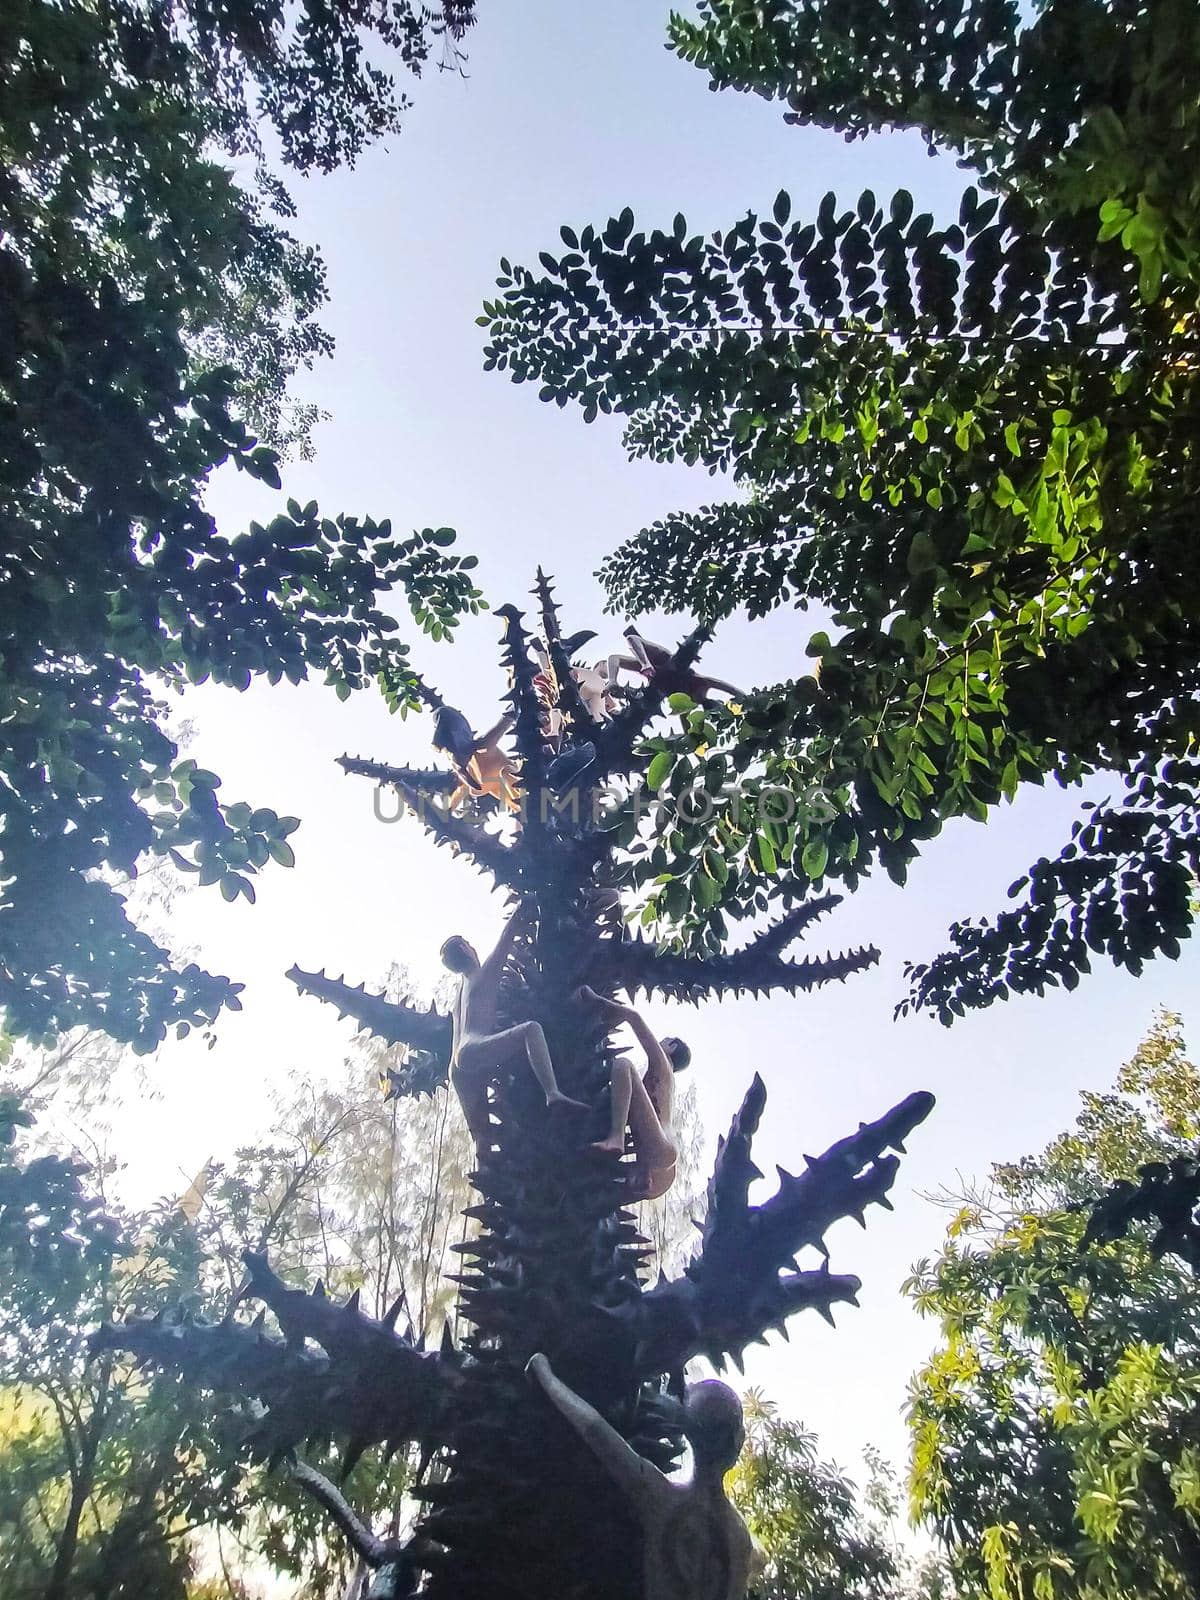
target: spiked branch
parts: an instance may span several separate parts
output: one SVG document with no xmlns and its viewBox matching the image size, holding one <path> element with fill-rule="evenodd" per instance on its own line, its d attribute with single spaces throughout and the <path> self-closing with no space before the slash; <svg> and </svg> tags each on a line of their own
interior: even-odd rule
<svg viewBox="0 0 1200 1600">
<path fill-rule="evenodd" d="M 104 1324 L 90 1337 L 89 1353 L 92 1357 L 107 1352 L 129 1353 L 139 1361 L 176 1372 L 202 1387 L 250 1396 L 265 1401 L 293 1386 L 314 1393 L 329 1370 L 328 1359 L 265 1333 L 262 1316 L 249 1325 L 227 1319 L 216 1324 L 197 1321 L 185 1314 L 173 1316 L 164 1311 L 151 1318 L 132 1319 L 121 1324 Z"/>
<path fill-rule="evenodd" d="M 740 950 L 706 957 L 693 957 L 660 951 L 653 943 L 637 937 L 606 945 L 606 958 L 610 980 L 632 992 L 658 992 L 694 1003 L 709 996 L 748 990 L 756 994 L 779 990 L 794 994 L 841 980 L 878 962 L 880 952 L 874 947 L 862 947 L 838 954 L 793 961 L 783 959 L 780 952 L 819 917 L 841 902 L 841 896 L 829 893 L 799 905 Z"/>
<path fill-rule="evenodd" d="M 786 1335 L 785 1318 L 811 1305 L 832 1322 L 833 1303 L 857 1304 L 858 1278 L 822 1270 L 801 1271 L 793 1257 L 807 1245 L 825 1252 L 824 1234 L 834 1221 L 851 1215 L 864 1224 L 864 1208 L 872 1203 L 891 1209 L 887 1194 L 895 1180 L 900 1160 L 887 1150 L 904 1151 L 904 1139 L 931 1112 L 934 1097 L 922 1091 L 911 1095 L 875 1122 L 861 1124 L 857 1133 L 837 1142 L 797 1177 L 780 1168 L 778 1191 L 759 1207 L 748 1204 L 749 1184 L 762 1175 L 751 1159 L 751 1144 L 766 1101 L 766 1089 L 757 1074 L 725 1139 L 721 1140 L 707 1194 L 708 1206 L 700 1251 L 677 1280 L 662 1280 L 636 1304 L 614 1315 L 633 1327 L 635 1369 L 646 1375 L 681 1368 L 686 1361 L 703 1353 L 720 1369 L 728 1354 L 741 1369 L 743 1348 L 774 1326 Z"/>
<path fill-rule="evenodd" d="M 534 796 L 540 797 L 545 786 L 546 765 L 540 706 L 534 683 L 536 672 L 530 657 L 521 613 L 514 605 L 499 607 L 495 614 L 505 622 L 503 665 L 511 674 L 511 688 L 507 698 L 514 714 L 514 736 L 520 758 L 522 787 L 526 796 L 526 827 L 536 808 L 530 802 Z"/>
<path fill-rule="evenodd" d="M 350 1016 L 373 1035 L 392 1045 L 404 1043 L 434 1058 L 433 1071 L 442 1073 L 439 1082 L 444 1082 L 451 1048 L 452 1019 L 432 1008 L 424 1010 L 388 1000 L 383 994 L 373 995 L 366 992 L 365 985 L 351 986 L 342 979 L 329 978 L 324 972 L 309 973 L 294 965 L 286 975 L 300 991 L 336 1006 L 340 1017 Z"/>
<path fill-rule="evenodd" d="M 458 786 L 459 780 L 455 774 L 444 770 L 393 766 L 363 758 L 343 755 L 336 762 L 346 774 L 371 778 L 379 783 L 405 787 L 419 793 L 450 793 Z"/>
<path fill-rule="evenodd" d="M 768 927 L 744 948 L 741 954 L 753 951 L 771 955 L 778 955 L 813 923 L 842 903 L 843 895 L 830 892 L 807 900 L 794 907 Z"/>
<path fill-rule="evenodd" d="M 601 725 L 590 715 L 572 671 L 570 657 L 563 642 L 550 579 L 539 565 L 537 570 L 534 594 L 538 601 L 543 630 L 551 663 L 558 686 L 558 705 L 583 738 L 593 738 Z"/>
<path fill-rule="evenodd" d="M 309 1438 L 329 1438 L 347 1431 L 347 1407 L 355 1404 L 331 1377 L 330 1360 L 268 1334 L 264 1329 L 265 1312 L 249 1325 L 226 1320 L 218 1323 L 199 1322 L 186 1315 L 173 1317 L 164 1312 L 154 1317 L 101 1326 L 89 1341 L 92 1354 L 110 1351 L 129 1353 L 139 1364 L 177 1373 L 198 1387 L 253 1401 L 253 1417 L 247 1441 L 256 1456 L 279 1461 Z"/>
<path fill-rule="evenodd" d="M 490 872 L 497 882 L 508 887 L 516 887 L 520 876 L 520 854 L 485 829 L 459 817 L 401 781 L 395 781 L 394 786 L 421 823 L 433 836 L 438 845 L 446 845 L 467 855 L 480 867 Z"/>
<path fill-rule="evenodd" d="M 265 1332 L 263 1314 L 250 1326 L 227 1319 L 215 1325 L 160 1316 L 102 1327 L 93 1337 L 92 1350 L 126 1350 L 139 1361 L 170 1369 L 205 1387 L 250 1396 L 263 1406 L 250 1436 L 257 1452 L 280 1461 L 307 1439 L 345 1438 L 344 1470 L 347 1474 L 366 1447 L 381 1443 L 390 1449 L 414 1439 L 430 1449 L 443 1440 L 461 1381 L 462 1361 L 449 1339 L 448 1328 L 439 1352 L 427 1352 L 407 1334 L 394 1331 L 401 1301 L 379 1322 L 361 1313 L 357 1291 L 344 1305 L 331 1302 L 320 1283 L 312 1293 L 290 1288 L 271 1270 L 264 1255 L 245 1251 L 249 1280 L 240 1297 L 258 1298 L 271 1310 L 283 1334 L 282 1341 Z M 306 1350 L 309 1339 L 322 1348 L 323 1356 Z"/>
</svg>

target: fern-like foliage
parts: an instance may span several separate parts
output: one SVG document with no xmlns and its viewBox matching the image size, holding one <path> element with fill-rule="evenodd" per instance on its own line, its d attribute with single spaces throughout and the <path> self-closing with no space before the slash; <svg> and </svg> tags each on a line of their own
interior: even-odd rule
<svg viewBox="0 0 1200 1600">
<path fill-rule="evenodd" d="M 666 518 L 625 540 L 602 568 L 613 608 L 686 610 L 710 621 L 744 605 L 754 617 L 784 604 L 825 607 L 834 626 L 807 641 L 815 677 L 766 688 L 741 712 L 683 707 L 683 738 L 662 741 L 659 794 L 680 805 L 639 879 L 650 884 L 650 912 L 683 945 L 714 949 L 729 917 L 763 909 L 774 876 L 853 884 L 876 864 L 897 878 L 947 819 L 983 819 L 1023 783 L 1115 772 L 1130 785 L 1118 822 L 1083 821 L 1057 861 L 1036 864 L 1025 909 L 955 930 L 953 950 L 913 972 L 912 1002 L 950 1016 L 1012 992 L 1077 981 L 1094 951 L 1135 969 L 1152 953 L 1174 954 L 1189 924 L 1187 878 L 1200 867 L 1200 793 L 1192 779 L 1200 604 L 1196 439 L 1200 434 L 1200 189 L 1183 157 L 1200 147 L 1196 54 L 1166 48 L 1165 39 L 1200 40 L 1197 0 L 1102 8 L 1055 0 L 1031 19 L 999 0 L 912 0 L 899 7 L 706 0 L 696 21 L 672 22 L 674 48 L 726 84 L 785 102 L 789 117 L 859 136 L 883 126 L 915 126 L 977 170 L 954 222 L 917 213 L 908 191 L 843 206 L 828 194 L 812 218 L 794 218 L 788 196 L 708 237 L 693 236 L 683 215 L 669 228 L 639 229 L 629 209 L 603 226 L 562 229 L 563 253 L 542 252 L 536 269 L 503 261 L 485 361 L 561 404 L 625 416 L 631 455 L 694 464 L 733 479 L 737 497 Z M 778 790 L 788 801 L 777 818 L 752 803 Z M 685 807 L 698 783 L 712 803 Z"/>
</svg>

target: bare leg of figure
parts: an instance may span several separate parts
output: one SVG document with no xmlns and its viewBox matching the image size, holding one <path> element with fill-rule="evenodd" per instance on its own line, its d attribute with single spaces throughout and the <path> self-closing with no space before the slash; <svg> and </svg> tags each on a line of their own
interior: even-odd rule
<svg viewBox="0 0 1200 1600">
<path fill-rule="evenodd" d="M 639 1075 L 631 1072 L 631 1097 L 628 1110 L 628 1120 L 638 1167 L 654 1169 L 671 1164 L 676 1160 L 676 1147 L 665 1134 L 654 1106 Z"/>
<path fill-rule="evenodd" d="M 630 1063 L 625 1057 L 619 1057 L 612 1068 L 610 1095 L 611 1099 L 611 1120 L 609 1136 L 590 1147 L 598 1152 L 622 1156 L 625 1148 L 625 1134 L 633 1089 L 634 1074 Z"/>
<path fill-rule="evenodd" d="M 487 1079 L 461 1070 L 457 1065 L 450 1075 L 472 1138 L 479 1153 L 483 1155 L 490 1149 L 492 1141 L 492 1128 L 489 1109 Z"/>
<path fill-rule="evenodd" d="M 519 1025 L 523 1036 L 523 1043 L 531 1069 L 545 1095 L 547 1106 L 559 1105 L 584 1110 L 590 1109 L 586 1104 L 564 1095 L 558 1087 L 547 1043 L 541 1025 L 535 1021 Z"/>
<path fill-rule="evenodd" d="M 619 687 L 618 680 L 619 670 L 623 668 L 629 671 L 645 676 L 646 669 L 643 663 L 636 657 L 618 654 L 613 654 L 608 657 L 607 666 L 607 679 L 611 690 Z"/>
<path fill-rule="evenodd" d="M 459 1049 L 458 1072 L 482 1083 L 486 1095 L 486 1086 L 494 1076 L 497 1069 L 519 1051 L 524 1050 L 531 1069 L 544 1094 L 548 1106 L 559 1105 L 581 1110 L 591 1110 L 588 1106 L 563 1094 L 558 1087 L 548 1047 L 540 1024 L 531 1020 L 489 1036 L 466 1040 Z"/>
<path fill-rule="evenodd" d="M 650 1169 L 668 1166 L 676 1160 L 675 1146 L 665 1131 L 642 1078 L 623 1058 L 613 1068 L 611 1095 L 612 1117 L 609 1137 L 592 1148 L 621 1155 L 624 1150 L 624 1128 L 628 1123 L 639 1168 Z M 643 1022 L 631 1008 L 599 994 L 589 986 L 583 985 L 577 992 L 577 998 L 596 1008 L 614 1029 L 624 1023 L 631 1023 L 647 1049 L 663 1054 Z"/>
</svg>

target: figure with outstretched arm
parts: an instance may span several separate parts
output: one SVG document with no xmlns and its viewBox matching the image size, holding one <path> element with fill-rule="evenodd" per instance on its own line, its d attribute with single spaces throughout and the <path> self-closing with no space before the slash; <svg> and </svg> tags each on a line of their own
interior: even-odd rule
<svg viewBox="0 0 1200 1600">
<path fill-rule="evenodd" d="M 657 1199 L 671 1187 L 676 1175 L 677 1150 L 674 1138 L 674 1074 L 690 1065 L 691 1055 L 688 1046 L 676 1037 L 657 1039 L 643 1017 L 635 1009 L 604 997 L 586 985 L 578 991 L 579 998 L 601 1011 L 611 1030 L 627 1023 L 644 1051 L 647 1065 L 644 1076 L 639 1076 L 626 1056 L 618 1056 L 612 1070 L 610 1097 L 611 1117 L 609 1135 L 591 1148 L 597 1152 L 621 1157 L 625 1148 L 625 1130 L 628 1125 L 634 1147 L 635 1167 L 628 1186 L 631 1200 Z"/>
<path fill-rule="evenodd" d="M 525 1370 L 601 1464 L 606 1474 L 623 1494 L 641 1527 L 643 1539 L 643 1600 L 743 1600 L 751 1578 L 761 1567 L 761 1557 L 744 1522 L 724 1494 L 724 1476 L 736 1461 L 745 1439 L 741 1402 L 728 1386 L 714 1379 L 689 1386 L 684 1403 L 684 1431 L 693 1451 L 693 1477 L 687 1484 L 669 1479 L 640 1455 L 594 1409 L 554 1374 L 545 1354 L 533 1355 Z"/>
<path fill-rule="evenodd" d="M 487 1091 L 501 1069 L 523 1053 L 545 1097 L 547 1106 L 585 1112 L 590 1108 L 560 1092 L 545 1036 L 538 1021 L 526 1021 L 507 1028 L 499 1028 L 498 1007 L 499 991 L 505 965 L 519 932 L 528 920 L 531 903 L 527 902 L 511 917 L 491 954 L 481 961 L 472 945 L 460 934 L 447 939 L 440 950 L 443 964 L 461 978 L 452 1008 L 452 1038 L 450 1075 L 481 1158 L 486 1156 L 493 1142 Z"/>
<path fill-rule="evenodd" d="M 475 739 L 472 752 L 464 770 L 460 771 L 460 786 L 451 797 L 449 805 L 452 810 L 472 795 L 477 798 L 489 796 L 498 800 L 505 811 L 516 811 L 519 805 L 515 770 L 510 759 L 501 746 L 501 741 L 512 729 L 516 718 L 508 713 L 493 727 Z"/>
<path fill-rule="evenodd" d="M 706 703 L 713 690 L 738 698 L 742 692 L 728 682 L 697 672 L 694 668 L 677 665 L 675 652 L 664 646 L 641 636 L 636 627 L 628 626 L 624 632 L 631 654 L 615 653 L 608 657 L 607 674 L 610 685 L 616 685 L 618 672 L 622 669 L 637 673 L 658 686 L 664 694 L 683 692 L 699 703 Z"/>
</svg>

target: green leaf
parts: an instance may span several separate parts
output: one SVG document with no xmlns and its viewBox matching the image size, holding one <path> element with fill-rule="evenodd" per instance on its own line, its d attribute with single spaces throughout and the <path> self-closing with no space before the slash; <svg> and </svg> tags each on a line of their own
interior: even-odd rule
<svg viewBox="0 0 1200 1600">
<path fill-rule="evenodd" d="M 809 879 L 815 881 L 822 877 L 828 864 L 829 852 L 828 844 L 822 838 L 808 840 L 801 853 L 801 863 L 803 870 Z"/>
<path fill-rule="evenodd" d="M 658 751 L 651 761 L 646 772 L 646 783 L 651 790 L 657 791 L 663 786 L 675 763 L 674 753 L 669 750 Z"/>
<path fill-rule="evenodd" d="M 766 832 L 761 830 L 754 835 L 754 845 L 757 859 L 764 872 L 773 876 L 777 871 L 777 860 L 774 848 Z"/>
<path fill-rule="evenodd" d="M 913 576 L 933 570 L 937 565 L 937 551 L 933 540 L 929 534 L 921 532 L 915 536 L 910 545 L 906 563 L 908 572 Z"/>
</svg>

